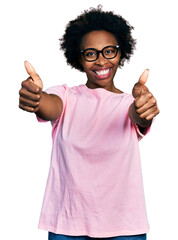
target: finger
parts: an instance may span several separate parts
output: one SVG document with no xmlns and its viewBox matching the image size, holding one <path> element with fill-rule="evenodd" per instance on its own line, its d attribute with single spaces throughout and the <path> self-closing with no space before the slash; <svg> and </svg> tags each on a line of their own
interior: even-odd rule
<svg viewBox="0 0 178 240">
<path fill-rule="evenodd" d="M 39 101 L 41 97 L 41 95 L 42 94 L 38 93 L 39 94 L 33 93 L 24 88 L 23 88 L 19 91 L 19 95 L 23 97 L 24 98 L 34 101 Z"/>
<path fill-rule="evenodd" d="M 23 86 L 21 87 L 33 93 L 37 93 L 35 94 L 42 92 L 42 89 L 32 81 L 31 77 L 30 76 L 27 80 L 23 81 L 21 85 Z"/>
<path fill-rule="evenodd" d="M 35 113 L 33 112 L 37 112 L 39 110 L 39 106 L 35 108 L 33 107 L 26 106 L 21 103 L 19 103 L 19 108 L 25 111 Z"/>
<path fill-rule="evenodd" d="M 145 112 L 140 115 L 139 114 L 140 118 L 144 118 L 143 119 L 145 118 L 146 119 L 150 118 L 148 119 L 151 119 L 151 116 L 156 116 L 159 112 L 159 110 L 157 106 L 154 106 L 152 107 Z"/>
<path fill-rule="evenodd" d="M 149 109 L 155 106 L 157 105 L 155 104 L 157 104 L 155 99 L 153 98 L 155 97 L 152 98 L 146 103 L 141 107 L 137 109 L 136 108 L 136 112 L 139 114 L 141 114 L 145 112 Z"/>
<path fill-rule="evenodd" d="M 145 84 L 147 81 L 149 74 L 149 69 L 146 69 L 142 74 L 140 77 L 138 82 L 143 85 L 145 85 Z"/>
<path fill-rule="evenodd" d="M 153 97 L 152 93 L 147 91 L 148 92 L 144 92 L 146 93 L 139 95 L 141 96 L 136 99 L 135 100 L 135 107 L 138 109 L 145 105 L 148 101 L 151 101 L 149 100 Z"/>
<path fill-rule="evenodd" d="M 27 106 L 35 108 L 39 106 L 39 101 L 36 101 L 30 100 L 21 96 L 20 97 L 19 102 L 25 106 Z"/>
<path fill-rule="evenodd" d="M 160 113 L 160 111 L 161 110 L 157 109 L 157 112 L 154 113 L 149 115 L 150 116 L 146 117 L 146 120 L 150 120 L 154 118 L 154 117 Z"/>
</svg>

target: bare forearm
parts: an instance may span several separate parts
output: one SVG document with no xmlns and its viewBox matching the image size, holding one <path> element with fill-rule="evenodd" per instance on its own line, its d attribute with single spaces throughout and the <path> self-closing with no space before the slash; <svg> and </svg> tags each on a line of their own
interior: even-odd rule
<svg viewBox="0 0 178 240">
<path fill-rule="evenodd" d="M 50 121 L 55 120 L 59 117 L 62 112 L 63 104 L 62 105 L 62 101 L 57 95 L 49 94 L 45 93 L 47 92 L 42 92 L 42 93 L 41 97 L 38 111 L 36 113 L 37 116 L 45 120 L 49 120 Z"/>
</svg>

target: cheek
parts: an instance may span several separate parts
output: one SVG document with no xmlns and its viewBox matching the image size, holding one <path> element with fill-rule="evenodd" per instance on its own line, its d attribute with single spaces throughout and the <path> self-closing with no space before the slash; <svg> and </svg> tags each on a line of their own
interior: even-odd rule
<svg viewBox="0 0 178 240">
<path fill-rule="evenodd" d="M 87 72 L 88 69 L 86 65 L 84 64 L 82 65 L 85 72 Z"/>
<path fill-rule="evenodd" d="M 82 65 L 85 72 L 88 72 L 90 69 L 92 65 L 93 64 L 91 64 L 87 62 L 83 62 Z"/>
<path fill-rule="evenodd" d="M 114 64 L 114 68 L 116 68 L 117 69 L 119 65 L 120 58 L 118 57 L 114 59 L 113 64 Z"/>
<path fill-rule="evenodd" d="M 115 60 L 115 63 L 114 63 L 116 67 L 117 68 L 118 68 L 120 60 L 120 56 L 117 56 Z"/>
</svg>

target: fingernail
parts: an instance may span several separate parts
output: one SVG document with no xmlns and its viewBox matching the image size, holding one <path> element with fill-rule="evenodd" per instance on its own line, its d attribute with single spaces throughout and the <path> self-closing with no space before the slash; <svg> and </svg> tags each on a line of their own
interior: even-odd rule
<svg viewBox="0 0 178 240">
<path fill-rule="evenodd" d="M 28 61 L 26 59 L 24 62 L 24 65 L 28 64 Z"/>
</svg>

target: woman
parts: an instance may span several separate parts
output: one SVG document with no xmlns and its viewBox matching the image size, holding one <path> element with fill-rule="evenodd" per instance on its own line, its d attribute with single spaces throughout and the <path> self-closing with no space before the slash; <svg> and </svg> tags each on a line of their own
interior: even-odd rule
<svg viewBox="0 0 178 240">
<path fill-rule="evenodd" d="M 145 70 L 133 88 L 132 95 L 123 92 L 114 86 L 114 77 L 118 68 L 123 66 L 125 61 L 129 61 L 135 47 L 136 41 L 132 38 L 131 31 L 133 27 L 121 17 L 110 12 L 105 12 L 100 7 L 86 11 L 68 24 L 64 35 L 61 41 L 61 47 L 64 51 L 68 64 L 80 71 L 85 72 L 87 77 L 86 83 L 70 88 L 65 84 L 50 88 L 46 92 L 42 91 L 43 82 L 29 62 L 25 61 L 25 66 L 30 77 L 21 84 L 19 107 L 26 111 L 35 113 L 39 121 L 51 121 L 53 129 L 53 145 L 50 169 L 40 219 L 39 228 L 49 231 L 49 240 L 68 238 L 108 238 L 113 237 L 119 240 L 141 240 L 146 239 L 146 234 L 149 229 L 146 213 L 138 141 L 149 131 L 153 119 L 159 112 L 156 100 L 145 85 L 149 71 Z"/>
</svg>

